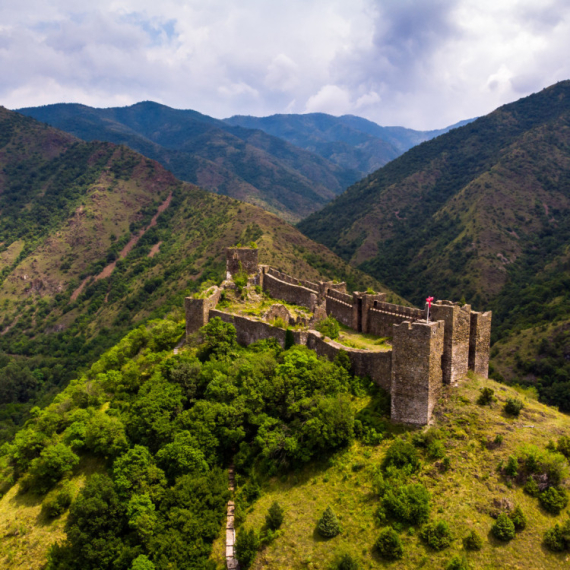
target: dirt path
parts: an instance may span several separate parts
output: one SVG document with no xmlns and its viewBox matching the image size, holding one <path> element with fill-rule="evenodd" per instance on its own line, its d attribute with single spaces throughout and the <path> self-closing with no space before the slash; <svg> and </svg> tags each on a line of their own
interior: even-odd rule
<svg viewBox="0 0 570 570">
<path fill-rule="evenodd" d="M 132 237 L 119 254 L 119 258 L 124 259 L 135 246 L 138 242 L 150 228 L 156 226 L 158 217 L 170 205 L 172 198 L 172 191 L 162 204 L 158 207 L 157 212 L 152 218 L 148 226 L 140 230 L 136 235 Z M 117 260 L 116 260 L 109 264 L 95 277 L 95 281 L 110 277 L 116 266 Z M 81 293 L 91 276 L 87 277 L 73 293 L 71 297 L 71 301 L 75 301 Z M 157 252 L 161 242 L 152 248 L 150 256 L 151 258 Z M 154 254 L 152 252 L 157 245 L 158 247 Z"/>
<path fill-rule="evenodd" d="M 234 523 L 235 504 L 233 500 L 230 500 L 227 505 L 226 536 L 226 558 L 227 570 L 239 570 L 239 564 L 235 556 L 235 541 L 236 537 Z M 233 493 L 235 489 L 235 470 L 233 465 L 231 465 L 228 470 L 228 489 Z"/>
</svg>

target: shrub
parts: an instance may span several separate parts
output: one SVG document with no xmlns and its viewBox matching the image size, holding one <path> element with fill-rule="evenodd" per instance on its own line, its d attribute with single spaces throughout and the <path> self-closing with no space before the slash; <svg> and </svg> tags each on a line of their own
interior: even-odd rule
<svg viewBox="0 0 570 570">
<path fill-rule="evenodd" d="M 547 531 L 544 536 L 544 542 L 546 547 L 551 551 L 560 552 L 566 549 L 570 549 L 570 518 L 561 526 L 555 523 L 555 526 Z"/>
<path fill-rule="evenodd" d="M 421 464 L 418 452 L 414 446 L 410 443 L 398 438 L 392 444 L 387 451 L 382 464 L 382 468 L 386 471 L 390 467 L 394 467 L 398 469 L 403 469 L 409 474 L 419 471 Z"/>
<path fill-rule="evenodd" d="M 496 435 L 493 441 L 493 442 L 496 446 L 500 446 L 503 442 L 504 438 L 503 435 L 499 434 L 497 435 Z"/>
<path fill-rule="evenodd" d="M 531 496 L 532 497 L 537 497 L 540 493 L 540 491 L 538 485 L 535 480 L 531 477 L 530 477 L 524 486 L 524 492 Z"/>
<path fill-rule="evenodd" d="M 332 538 L 336 536 L 340 533 L 340 525 L 338 520 L 336 516 L 329 505 L 320 519 L 317 524 L 317 529 L 320 535 L 324 538 Z"/>
<path fill-rule="evenodd" d="M 570 437 L 566 436 L 561 436 L 558 440 L 556 450 L 570 460 Z"/>
<path fill-rule="evenodd" d="M 555 514 L 559 514 L 561 510 L 565 508 L 568 502 L 568 498 L 566 492 L 562 489 L 558 489 L 554 487 L 550 487 L 539 495 L 539 500 L 543 508 L 549 512 Z"/>
<path fill-rule="evenodd" d="M 340 331 L 340 326 L 337 320 L 333 316 L 329 316 L 317 324 L 315 328 L 323 335 L 329 337 L 334 340 L 338 338 Z"/>
<path fill-rule="evenodd" d="M 449 456 L 445 456 L 447 457 L 444 457 L 442 463 L 442 467 L 443 471 L 447 471 L 450 469 L 451 463 Z"/>
<path fill-rule="evenodd" d="M 380 534 L 375 544 L 375 548 L 381 557 L 387 560 L 397 560 L 403 558 L 403 550 L 399 536 L 393 528 L 385 528 Z"/>
<path fill-rule="evenodd" d="M 513 522 L 506 513 L 501 513 L 493 525 L 491 529 L 492 534 L 499 540 L 504 541 L 509 541 L 515 537 L 515 526 Z"/>
<path fill-rule="evenodd" d="M 337 570 L 359 570 L 359 564 L 350 554 L 346 553 L 339 557 L 334 567 Z"/>
<path fill-rule="evenodd" d="M 470 570 L 471 566 L 465 557 L 458 555 L 454 555 L 450 560 L 446 566 L 446 570 Z"/>
<path fill-rule="evenodd" d="M 513 456 L 509 456 L 507 464 L 504 469 L 504 471 L 507 476 L 514 477 L 512 478 L 517 477 L 518 473 L 518 463 L 517 459 Z"/>
<path fill-rule="evenodd" d="M 427 451 L 429 457 L 433 459 L 442 459 L 445 455 L 445 448 L 443 442 L 440 440 L 434 440 L 428 444 Z"/>
<path fill-rule="evenodd" d="M 41 452 L 40 457 L 33 460 L 30 466 L 29 471 L 34 480 L 34 484 L 40 492 L 45 492 L 58 482 L 64 475 L 72 471 L 79 461 L 79 458 L 69 447 L 62 443 L 60 443 L 47 447 Z"/>
<path fill-rule="evenodd" d="M 513 523 L 517 532 L 525 529 L 527 525 L 527 521 L 526 517 L 520 507 L 516 506 L 514 510 L 508 514 Z"/>
<path fill-rule="evenodd" d="M 284 517 L 284 513 L 283 509 L 278 502 L 274 502 L 269 509 L 265 519 L 267 527 L 272 530 L 276 530 L 279 529 L 283 522 Z"/>
<path fill-rule="evenodd" d="M 52 518 L 60 516 L 71 504 L 73 497 L 72 492 L 68 485 L 66 486 L 57 493 L 50 496 L 46 497 L 42 503 L 42 507 L 48 516 Z"/>
<path fill-rule="evenodd" d="M 140 555 L 132 562 L 131 570 L 155 570 L 155 566 L 151 560 L 145 555 Z"/>
<path fill-rule="evenodd" d="M 240 564 L 240 567 L 246 570 L 250 567 L 254 560 L 260 545 L 259 543 L 259 539 L 256 533 L 253 529 L 243 529 L 238 533 L 235 546 L 236 556 Z"/>
<path fill-rule="evenodd" d="M 428 520 L 430 509 L 430 495 L 423 484 L 417 483 L 416 484 L 404 485 L 394 488 L 390 488 L 385 494 L 383 500 L 383 505 L 387 513 L 395 519 L 399 521 L 411 524 L 418 524 Z"/>
<path fill-rule="evenodd" d="M 483 544 L 483 540 L 479 534 L 475 530 L 471 530 L 468 534 L 463 540 L 463 545 L 466 550 L 478 551 L 482 549 Z"/>
<path fill-rule="evenodd" d="M 425 541 L 428 546 L 437 551 L 443 550 L 451 544 L 452 538 L 449 526 L 445 521 L 436 521 L 438 522 L 427 523 L 422 529 L 420 536 Z"/>
<path fill-rule="evenodd" d="M 522 401 L 516 398 L 508 398 L 505 404 L 504 408 L 505 412 L 513 416 L 518 417 L 520 413 L 524 406 Z"/>
<path fill-rule="evenodd" d="M 485 387 L 485 388 L 480 389 L 480 394 L 477 400 L 477 405 L 488 405 L 492 404 L 495 399 L 494 394 L 494 390 L 490 388 Z"/>
</svg>

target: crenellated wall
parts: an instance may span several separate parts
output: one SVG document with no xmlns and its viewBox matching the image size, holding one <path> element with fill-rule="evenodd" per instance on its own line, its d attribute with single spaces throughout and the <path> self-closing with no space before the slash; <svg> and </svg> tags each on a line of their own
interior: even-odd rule
<svg viewBox="0 0 570 570">
<path fill-rule="evenodd" d="M 326 296 L 326 314 L 334 317 L 339 322 L 348 327 L 353 327 L 353 305 L 339 300 L 330 296 Z"/>
</svg>

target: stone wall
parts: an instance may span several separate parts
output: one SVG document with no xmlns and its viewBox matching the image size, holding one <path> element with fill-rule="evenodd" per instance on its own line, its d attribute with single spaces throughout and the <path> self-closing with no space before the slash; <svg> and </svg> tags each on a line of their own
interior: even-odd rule
<svg viewBox="0 0 570 570">
<path fill-rule="evenodd" d="M 301 279 L 297 279 L 279 271 L 273 268 L 269 267 L 266 273 L 280 280 L 293 285 L 298 285 L 306 288 L 318 293 L 319 289 L 319 285 L 316 283 Z"/>
<path fill-rule="evenodd" d="M 330 296 L 326 296 L 326 314 L 333 317 L 339 322 L 348 327 L 354 328 L 353 319 L 353 305 L 339 300 Z"/>
<path fill-rule="evenodd" d="M 209 311 L 215 307 L 219 301 L 222 290 L 217 287 L 213 287 L 205 293 L 210 294 L 203 298 L 198 299 L 191 297 L 185 297 L 186 331 L 187 337 L 197 331 L 208 322 Z"/>
<path fill-rule="evenodd" d="M 443 383 L 455 386 L 461 378 L 465 376 L 468 370 L 469 356 L 469 343 L 471 323 L 471 305 L 461 305 L 447 301 L 438 301 L 431 307 L 431 314 L 434 321 L 443 320 L 445 324 L 445 337 L 444 352 L 442 361 L 443 377 Z"/>
<path fill-rule="evenodd" d="M 326 292 L 326 297 L 330 297 L 336 300 L 352 305 L 353 301 L 353 295 L 348 294 L 344 292 L 335 290 L 336 289 L 329 288 Z"/>
<path fill-rule="evenodd" d="M 487 378 L 488 374 L 490 346 L 491 328 L 492 312 L 487 312 L 483 313 L 471 311 L 470 328 L 469 353 L 469 361 L 468 368 L 476 373 Z"/>
<path fill-rule="evenodd" d="M 392 360 L 391 405 L 391 420 L 411 424 L 424 425 L 429 423 L 433 409 L 440 395 L 442 386 L 442 361 L 445 323 L 441 322 L 407 322 L 394 326 Z"/>
<path fill-rule="evenodd" d="M 288 303 L 305 307 L 313 311 L 317 303 L 317 293 L 307 288 L 300 286 L 287 283 L 268 273 L 263 276 L 263 289 L 268 292 L 271 297 L 277 300 L 282 300 Z"/>
<path fill-rule="evenodd" d="M 230 314 L 213 308 L 209 313 L 209 318 L 218 317 L 225 322 L 235 325 L 237 336 L 237 342 L 242 345 L 246 346 L 260 340 L 275 338 L 283 348 L 285 345 L 285 339 L 286 331 L 262 321 L 253 318 Z M 308 333 L 305 331 L 292 331 L 296 344 L 306 344 Z"/>
<path fill-rule="evenodd" d="M 336 357 L 340 350 L 344 350 L 348 355 L 350 359 L 353 373 L 363 377 L 368 376 L 373 381 L 390 393 L 391 381 L 392 351 L 378 352 L 369 351 L 350 348 L 333 341 L 324 341 L 321 334 L 316 331 L 309 331 L 307 339 L 307 346 L 314 351 L 320 356 L 325 357 L 332 361 Z"/>
<path fill-rule="evenodd" d="M 226 253 L 226 270 L 229 276 L 233 276 L 241 271 L 245 272 L 249 275 L 257 274 L 258 270 L 258 249 L 254 248 L 227 248 Z"/>
</svg>

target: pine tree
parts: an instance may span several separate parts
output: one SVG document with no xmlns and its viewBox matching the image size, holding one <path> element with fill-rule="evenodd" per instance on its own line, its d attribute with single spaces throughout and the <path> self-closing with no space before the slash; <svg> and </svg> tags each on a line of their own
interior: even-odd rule
<svg viewBox="0 0 570 570">
<path fill-rule="evenodd" d="M 324 512 L 322 516 L 317 525 L 317 529 L 320 535 L 325 538 L 332 538 L 336 536 L 340 533 L 340 525 L 338 520 L 336 516 L 329 505 Z"/>
</svg>

